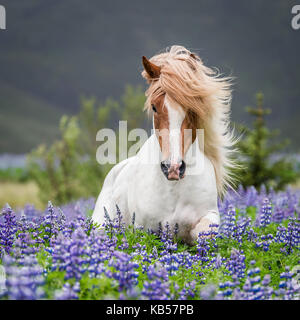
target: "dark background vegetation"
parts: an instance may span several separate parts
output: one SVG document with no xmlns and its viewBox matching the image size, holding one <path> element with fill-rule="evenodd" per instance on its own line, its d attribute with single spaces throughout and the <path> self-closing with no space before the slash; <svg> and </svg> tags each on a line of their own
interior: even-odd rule
<svg viewBox="0 0 300 320">
<path fill-rule="evenodd" d="M 58 125 L 61 114 L 78 114 L 80 103 L 80 96 L 94 96 L 101 101 L 110 96 L 117 99 L 123 92 L 126 84 L 145 84 L 140 76 L 142 55 L 151 56 L 168 46 L 175 44 L 183 45 L 198 52 L 206 65 L 217 67 L 227 75 L 236 76 L 233 96 L 232 113 L 234 120 L 243 123 L 249 122 L 249 117 L 244 111 L 244 106 L 255 104 L 254 94 L 261 90 L 265 96 L 265 107 L 272 107 L 272 114 L 268 120 L 271 127 L 280 129 L 282 136 L 291 138 L 291 149 L 298 152 L 300 145 L 300 132 L 297 127 L 300 116 L 300 30 L 296 31 L 291 28 L 291 8 L 297 2 L 287 0 L 265 1 L 258 0 L 246 1 L 235 0 L 153 1 L 45 0 L 1 0 L 7 11 L 7 31 L 0 31 L 0 152 L 21 153 L 27 152 L 40 143 L 53 141 L 59 134 Z"/>
</svg>

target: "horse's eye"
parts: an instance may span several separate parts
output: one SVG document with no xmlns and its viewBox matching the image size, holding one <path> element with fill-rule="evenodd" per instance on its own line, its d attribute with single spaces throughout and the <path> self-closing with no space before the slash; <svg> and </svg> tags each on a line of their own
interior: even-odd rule
<svg viewBox="0 0 300 320">
<path fill-rule="evenodd" d="M 152 110 L 155 112 L 157 112 L 157 110 L 154 104 L 152 104 Z"/>
</svg>

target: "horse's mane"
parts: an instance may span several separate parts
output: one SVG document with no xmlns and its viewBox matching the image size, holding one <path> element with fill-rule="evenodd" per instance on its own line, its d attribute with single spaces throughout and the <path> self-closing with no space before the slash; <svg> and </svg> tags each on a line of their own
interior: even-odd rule
<svg viewBox="0 0 300 320">
<path fill-rule="evenodd" d="M 211 161 L 214 167 L 216 176 L 217 187 L 219 195 L 223 195 L 227 188 L 232 186 L 234 180 L 231 171 L 236 165 L 230 157 L 236 142 L 232 131 L 229 127 L 229 122 L 231 98 L 231 77 L 220 77 L 219 73 L 205 66 L 199 57 L 182 46 L 173 46 L 164 53 L 157 54 L 149 60 L 156 65 L 161 67 L 160 77 L 156 79 L 151 78 L 144 70 L 141 75 L 146 79 L 150 85 L 146 93 L 147 99 L 144 107 L 149 110 L 151 109 L 151 100 L 163 94 L 167 94 L 172 99 L 178 103 L 188 112 L 192 112 L 197 118 L 197 128 L 204 129 L 204 153 Z"/>
</svg>

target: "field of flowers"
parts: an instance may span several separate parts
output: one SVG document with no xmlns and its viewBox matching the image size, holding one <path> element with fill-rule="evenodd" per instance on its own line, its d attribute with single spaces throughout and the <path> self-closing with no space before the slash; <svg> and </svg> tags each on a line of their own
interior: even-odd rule
<svg viewBox="0 0 300 320">
<path fill-rule="evenodd" d="M 300 190 L 288 190 L 276 194 L 273 190 L 268 193 L 263 189 L 259 194 L 253 187 L 246 190 L 240 188 L 237 193 L 228 193 L 225 199 L 219 203 L 221 222 L 219 233 L 211 232 L 199 235 L 197 243 L 191 247 L 185 245 L 177 238 L 178 226 L 164 225 L 157 234 L 136 226 L 133 218 L 131 227 L 125 228 L 122 222 L 122 213 L 117 209 L 117 218 L 112 221 L 108 213 L 104 229 L 92 224 L 90 218 L 95 199 L 83 200 L 61 207 L 53 207 L 50 201 L 44 213 L 28 205 L 22 210 L 15 212 L 8 206 L 2 209 L 0 220 L 0 267 L 5 276 L 0 285 L 0 299 L 206 299 L 300 299 L 300 293 L 300 238 Z"/>
</svg>

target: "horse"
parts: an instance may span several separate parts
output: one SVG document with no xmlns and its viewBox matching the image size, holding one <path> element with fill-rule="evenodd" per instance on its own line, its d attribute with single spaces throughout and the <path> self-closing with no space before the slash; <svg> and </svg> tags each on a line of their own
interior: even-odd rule
<svg viewBox="0 0 300 320">
<path fill-rule="evenodd" d="M 149 59 L 143 56 L 142 61 L 144 69 L 142 74 L 149 86 L 145 93 L 146 97 L 145 108 L 152 115 L 154 132 L 144 144 L 136 155 L 120 162 L 113 167 L 106 177 L 92 216 L 93 221 L 102 225 L 106 217 L 105 210 L 112 219 L 116 216 L 116 205 L 120 208 L 126 226 L 130 224 L 134 214 L 136 225 L 157 232 L 160 225 L 178 225 L 178 237 L 188 244 L 194 243 L 199 234 L 218 229 L 220 219 L 217 202 L 232 185 L 233 177 L 231 173 L 235 165 L 231 156 L 235 142 L 233 131 L 230 127 L 231 77 L 222 77 L 219 72 L 205 66 L 199 56 L 182 46 L 173 46 L 164 52 L 158 54 Z M 190 158 L 192 149 L 196 150 L 193 157 L 200 163 L 202 170 L 193 170 Z M 150 154 L 159 154 L 159 160 L 149 164 L 143 160 Z M 192 133 L 186 138 L 183 133 L 187 130 Z M 199 131 L 204 132 L 204 139 L 200 137 Z"/>
</svg>

